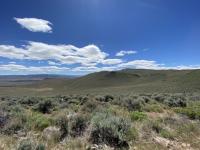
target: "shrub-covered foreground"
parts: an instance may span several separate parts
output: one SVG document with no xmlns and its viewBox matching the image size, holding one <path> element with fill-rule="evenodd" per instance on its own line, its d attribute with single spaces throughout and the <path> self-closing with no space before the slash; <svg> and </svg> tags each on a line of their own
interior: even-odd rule
<svg viewBox="0 0 200 150">
<path fill-rule="evenodd" d="M 36 150 L 63 149 L 123 149 L 165 149 L 198 149 L 200 146 L 200 96 L 197 94 L 158 94 L 145 94 L 135 95 L 136 94 L 125 95 L 72 95 L 49 97 L 0 97 L 0 149 Z"/>
</svg>

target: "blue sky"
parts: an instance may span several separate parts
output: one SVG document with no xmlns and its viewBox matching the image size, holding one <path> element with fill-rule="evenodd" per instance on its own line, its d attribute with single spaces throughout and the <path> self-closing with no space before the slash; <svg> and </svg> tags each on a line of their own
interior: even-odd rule
<svg viewBox="0 0 200 150">
<path fill-rule="evenodd" d="M 200 69 L 200 0 L 22 0 L 18 1 L 8 0 L 0 0 L 0 7 L 0 74 L 39 74 L 43 73 L 54 74 L 84 74 L 97 71 L 108 70 L 117 70 L 126 68 L 159 69 Z"/>
</svg>

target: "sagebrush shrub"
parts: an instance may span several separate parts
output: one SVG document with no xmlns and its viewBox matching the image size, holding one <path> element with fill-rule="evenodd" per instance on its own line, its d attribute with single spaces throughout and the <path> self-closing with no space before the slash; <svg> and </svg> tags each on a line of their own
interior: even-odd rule
<svg viewBox="0 0 200 150">
<path fill-rule="evenodd" d="M 3 128 L 6 124 L 7 123 L 9 118 L 8 115 L 2 112 L 0 112 L 0 128 Z"/>
<path fill-rule="evenodd" d="M 45 150 L 45 145 L 40 143 L 39 143 L 36 148 L 36 150 Z"/>
<path fill-rule="evenodd" d="M 33 97 L 26 97 L 19 100 L 20 105 L 21 104 L 29 106 L 32 106 L 38 103 L 39 99 L 38 101 L 39 98 Z"/>
<path fill-rule="evenodd" d="M 100 144 L 98 143 L 103 143 L 116 147 L 127 147 L 128 145 L 127 141 L 127 137 L 130 131 L 131 126 L 130 121 L 124 118 L 119 117 L 106 113 L 97 113 L 92 119 L 92 129 L 90 139 L 93 143 Z"/>
<path fill-rule="evenodd" d="M 70 119 L 70 135 L 75 137 L 76 136 L 81 136 L 85 130 L 87 126 L 87 117 L 83 115 L 79 115 L 81 114 L 77 115 Z"/>
<path fill-rule="evenodd" d="M 97 96 L 94 98 L 98 101 L 103 102 L 105 101 L 105 97 L 103 96 Z"/>
<path fill-rule="evenodd" d="M 156 95 L 154 98 L 156 101 L 161 103 L 165 101 L 164 100 L 167 98 L 163 95 Z"/>
<path fill-rule="evenodd" d="M 33 141 L 26 139 L 28 140 L 24 140 L 19 143 L 18 150 L 34 150 L 34 143 L 31 142 Z"/>
<path fill-rule="evenodd" d="M 4 134 L 6 134 L 10 135 L 15 134 L 19 131 L 23 129 L 24 129 L 24 122 L 19 118 L 10 118 L 8 122 L 6 123 L 2 129 L 1 129 Z"/>
<path fill-rule="evenodd" d="M 97 101 L 92 100 L 87 102 L 81 107 L 83 108 L 81 108 L 83 112 L 86 112 L 91 113 L 97 109 L 98 107 L 99 106 Z"/>
<path fill-rule="evenodd" d="M 106 95 L 104 96 L 105 98 L 105 102 L 109 102 L 113 100 L 115 98 L 111 95 Z"/>
<path fill-rule="evenodd" d="M 124 102 L 123 101 L 125 107 L 130 111 L 141 111 L 144 103 L 143 98 L 142 100 L 138 99 L 134 99 L 128 98 L 129 99 L 125 99 Z"/>
<path fill-rule="evenodd" d="M 58 119 L 57 117 L 56 124 L 60 129 L 61 135 L 60 140 L 64 139 L 69 133 L 69 121 L 67 117 L 68 116 L 63 115 L 61 117 L 60 115 Z"/>
<path fill-rule="evenodd" d="M 172 96 L 168 98 L 164 101 L 169 107 L 186 107 L 187 105 L 186 99 L 183 97 L 176 96 Z"/>
<path fill-rule="evenodd" d="M 54 106 L 51 100 L 44 100 L 40 102 L 36 108 L 36 110 L 42 113 L 50 113 L 52 108 L 54 107 Z"/>
</svg>

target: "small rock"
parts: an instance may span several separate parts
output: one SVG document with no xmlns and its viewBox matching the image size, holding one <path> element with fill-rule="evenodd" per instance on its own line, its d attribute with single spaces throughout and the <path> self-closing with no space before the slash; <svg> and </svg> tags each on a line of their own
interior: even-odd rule
<svg viewBox="0 0 200 150">
<path fill-rule="evenodd" d="M 97 150 L 98 149 L 98 145 L 97 144 L 93 144 L 95 145 L 89 146 L 85 149 L 90 150 Z"/>
<path fill-rule="evenodd" d="M 187 147 L 190 147 L 190 144 L 187 144 Z"/>
<path fill-rule="evenodd" d="M 17 134 L 18 137 L 25 137 L 26 135 L 26 133 L 22 131 L 18 131 Z"/>
<path fill-rule="evenodd" d="M 185 143 L 180 144 L 183 146 L 181 147 L 187 147 L 187 144 Z"/>
<path fill-rule="evenodd" d="M 136 145 L 134 148 L 133 146 L 133 150 L 137 150 L 137 149 Z"/>
</svg>

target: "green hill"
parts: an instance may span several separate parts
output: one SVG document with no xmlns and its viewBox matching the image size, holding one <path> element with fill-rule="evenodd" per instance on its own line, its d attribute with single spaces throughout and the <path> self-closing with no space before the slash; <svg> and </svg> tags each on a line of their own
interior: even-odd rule
<svg viewBox="0 0 200 150">
<path fill-rule="evenodd" d="M 200 70 L 152 70 L 130 69 L 126 69 L 119 71 L 105 71 L 89 74 L 85 76 L 70 79 L 62 78 L 45 79 L 41 81 L 32 84 L 12 87 L 9 87 L 10 89 L 19 92 L 17 93 L 38 94 L 54 94 L 77 93 L 118 93 L 141 93 L 164 92 L 162 93 L 171 92 L 175 93 L 178 92 L 200 92 Z M 5 87 L 0 89 L 1 95 L 2 91 L 6 91 Z"/>
<path fill-rule="evenodd" d="M 60 79 L 56 79 L 47 81 L 43 81 L 43 83 L 40 83 L 40 87 L 45 82 L 47 82 L 49 86 L 56 89 L 60 89 L 61 91 L 72 92 L 84 92 L 82 91 L 89 92 L 127 92 L 188 92 L 194 92 L 199 90 L 200 84 L 200 70 L 146 70 L 127 69 L 119 71 L 110 71 L 112 72 L 107 71 L 99 72 L 90 74 L 82 77 L 60 82 Z"/>
</svg>

